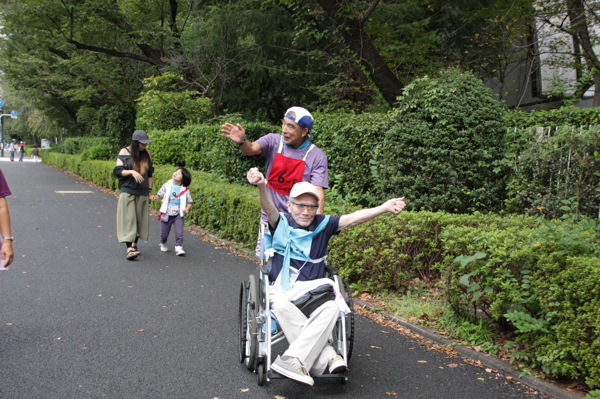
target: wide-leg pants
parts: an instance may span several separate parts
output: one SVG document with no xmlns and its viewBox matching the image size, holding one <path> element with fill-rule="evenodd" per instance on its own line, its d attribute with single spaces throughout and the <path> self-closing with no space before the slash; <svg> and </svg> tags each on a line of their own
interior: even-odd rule
<svg viewBox="0 0 600 399">
<path fill-rule="evenodd" d="M 149 232 L 149 200 L 148 196 L 140 195 L 135 195 L 127 193 L 121 193 L 119 197 L 117 209 L 117 236 L 119 242 L 133 242 L 137 241 L 137 236 L 143 240 L 148 240 Z"/>
<path fill-rule="evenodd" d="M 328 365 L 328 361 L 336 356 L 336 351 L 328 342 L 340 312 L 338 305 L 333 301 L 329 301 L 317 308 L 308 318 L 292 303 L 283 296 L 276 285 L 269 287 L 270 306 L 290 345 L 283 355 L 297 357 L 312 375 L 322 375 Z"/>
</svg>

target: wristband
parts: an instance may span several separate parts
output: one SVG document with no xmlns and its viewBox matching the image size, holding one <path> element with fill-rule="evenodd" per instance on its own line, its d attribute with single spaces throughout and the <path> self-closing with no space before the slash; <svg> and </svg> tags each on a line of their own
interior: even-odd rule
<svg viewBox="0 0 600 399">
<path fill-rule="evenodd" d="M 246 143 L 246 139 L 244 138 L 245 139 L 241 142 L 236 144 L 239 144 L 237 145 L 241 147 L 241 146 Z"/>
</svg>

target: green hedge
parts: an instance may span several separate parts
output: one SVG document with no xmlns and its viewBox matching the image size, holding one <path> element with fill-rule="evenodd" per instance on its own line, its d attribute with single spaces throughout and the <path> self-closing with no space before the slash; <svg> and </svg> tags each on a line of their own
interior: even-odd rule
<svg viewBox="0 0 600 399">
<path fill-rule="evenodd" d="M 588 108 L 579 108 L 575 106 L 564 106 L 556 109 L 533 111 L 514 110 L 507 113 L 505 118 L 507 126 L 513 128 L 519 128 L 543 126 L 545 127 L 549 126 L 554 127 L 567 125 L 586 128 L 592 125 L 600 125 L 600 107 Z"/>
<path fill-rule="evenodd" d="M 165 131 L 156 131 L 149 134 L 154 141 L 149 148 L 156 164 L 170 164 L 188 168 L 188 169 L 208 171 L 220 175 L 228 181 L 240 184 L 245 184 L 245 177 L 248 170 L 252 167 L 264 167 L 264 159 L 258 160 L 252 157 L 248 157 L 243 155 L 236 144 L 221 135 L 221 123 L 209 125 L 188 125 L 181 129 Z M 242 123 L 248 139 L 253 141 L 269 132 L 279 132 L 281 128 L 268 124 L 242 121 L 236 116 L 232 115 L 230 122 L 235 123 Z"/>
</svg>

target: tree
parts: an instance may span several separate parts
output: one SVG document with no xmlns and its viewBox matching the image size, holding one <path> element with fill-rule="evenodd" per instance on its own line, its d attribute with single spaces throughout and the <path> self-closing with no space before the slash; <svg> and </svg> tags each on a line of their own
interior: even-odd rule
<svg viewBox="0 0 600 399">
<path fill-rule="evenodd" d="M 600 49 L 600 2 L 593 0 L 549 0 L 542 2 L 536 2 L 537 20 L 545 29 L 540 36 L 541 44 L 547 53 L 551 55 L 549 62 L 551 66 L 575 69 L 577 82 L 583 79 L 583 83 L 574 92 L 575 97 L 580 98 L 594 84 L 594 106 L 600 106 L 600 61 L 598 53 Z"/>
</svg>

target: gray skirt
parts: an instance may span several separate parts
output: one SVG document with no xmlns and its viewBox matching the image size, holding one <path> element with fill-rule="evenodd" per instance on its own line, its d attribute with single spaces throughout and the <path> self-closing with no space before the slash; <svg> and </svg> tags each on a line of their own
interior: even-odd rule
<svg viewBox="0 0 600 399">
<path fill-rule="evenodd" d="M 148 240 L 149 230 L 149 200 L 148 196 L 142 196 L 125 193 L 121 193 L 119 197 L 117 209 L 117 236 L 119 242 L 135 242 L 138 237 L 144 240 Z"/>
</svg>

